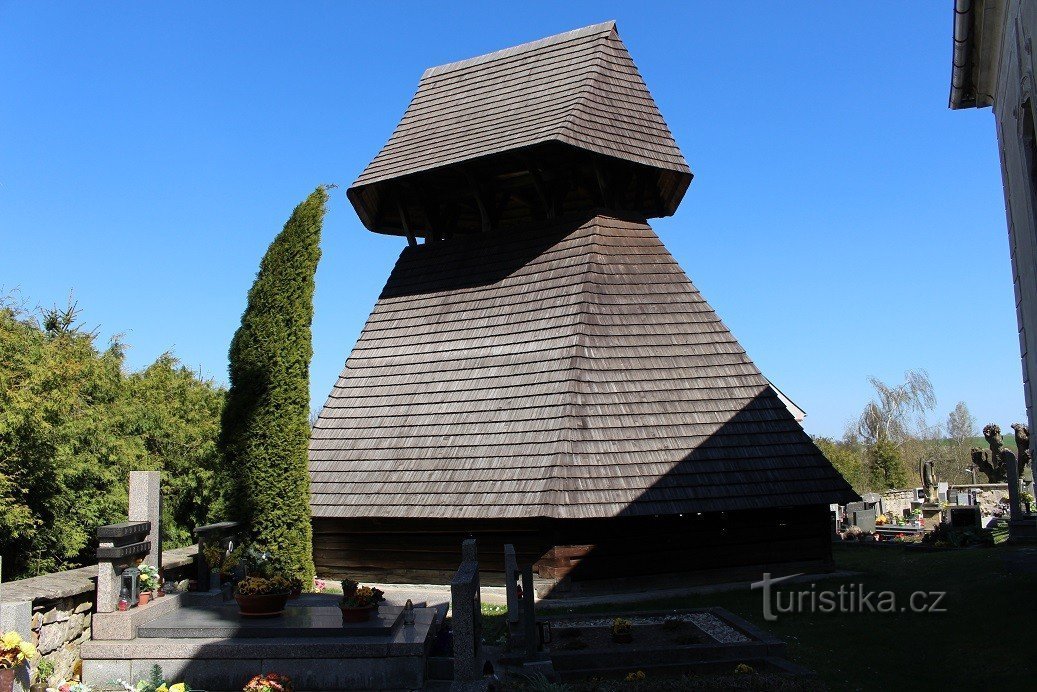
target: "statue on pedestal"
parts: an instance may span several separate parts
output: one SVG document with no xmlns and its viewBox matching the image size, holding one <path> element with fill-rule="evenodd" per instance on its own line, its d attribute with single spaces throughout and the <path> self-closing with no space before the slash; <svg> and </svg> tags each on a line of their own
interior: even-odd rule
<svg viewBox="0 0 1037 692">
<path fill-rule="evenodd" d="M 919 470 L 921 483 L 924 489 L 925 502 L 932 504 L 939 502 L 938 493 L 938 483 L 936 477 L 934 461 L 931 459 L 926 460 L 920 460 Z"/>
<path fill-rule="evenodd" d="M 1011 426 L 1014 431 L 1018 454 L 1018 476 L 1026 485 L 1032 485 L 1033 481 L 1033 468 L 1032 461 L 1033 455 L 1030 447 L 1030 443 L 1028 426 L 1020 423 L 1016 423 Z"/>
</svg>

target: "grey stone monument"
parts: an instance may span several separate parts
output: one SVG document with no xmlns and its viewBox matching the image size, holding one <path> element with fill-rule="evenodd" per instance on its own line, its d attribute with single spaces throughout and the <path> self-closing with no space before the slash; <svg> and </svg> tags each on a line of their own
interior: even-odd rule
<svg viewBox="0 0 1037 692">
<path fill-rule="evenodd" d="M 519 608 L 518 584 L 519 570 L 514 546 L 507 543 L 504 547 L 505 584 L 507 604 L 507 619 L 509 626 L 519 623 Z"/>
<path fill-rule="evenodd" d="M 476 684 L 482 677 L 483 660 L 481 642 L 481 601 L 476 539 L 466 539 L 462 544 L 462 563 L 451 582 L 451 602 L 454 660 L 454 680 L 453 689 L 478 689 Z"/>
<path fill-rule="evenodd" d="M 161 514 L 161 474 L 157 471 L 131 471 L 129 485 L 129 506 L 128 517 L 129 521 L 151 521 L 151 530 L 147 537 L 151 544 L 151 550 L 144 560 L 145 564 L 153 566 L 160 571 L 162 567 Z"/>
</svg>

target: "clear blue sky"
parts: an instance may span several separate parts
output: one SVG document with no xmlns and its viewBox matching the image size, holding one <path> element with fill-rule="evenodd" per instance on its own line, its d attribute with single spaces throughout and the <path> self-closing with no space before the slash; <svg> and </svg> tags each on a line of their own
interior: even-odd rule
<svg viewBox="0 0 1037 692">
<path fill-rule="evenodd" d="M 908 368 L 926 368 L 935 383 L 941 421 L 958 400 L 965 400 L 979 420 L 1007 425 L 1024 417 L 1015 313 L 994 127 L 990 110 L 953 112 L 946 109 L 951 59 L 952 3 L 481 2 L 303 3 L 0 3 L 0 286 L 40 305 L 62 303 L 73 290 L 88 326 L 100 326 L 101 339 L 124 333 L 130 367 L 143 368 L 166 349 L 218 381 L 226 380 L 226 352 L 260 258 L 296 203 L 320 183 L 338 183 L 326 221 L 315 308 L 312 396 L 315 408 L 323 403 L 405 241 L 364 231 L 343 191 L 388 138 L 425 68 L 613 18 L 696 176 L 676 216 L 652 222 L 662 239 L 763 371 L 809 413 L 805 427 L 814 434 L 839 435 L 870 397 L 869 375 L 896 382 Z"/>
</svg>

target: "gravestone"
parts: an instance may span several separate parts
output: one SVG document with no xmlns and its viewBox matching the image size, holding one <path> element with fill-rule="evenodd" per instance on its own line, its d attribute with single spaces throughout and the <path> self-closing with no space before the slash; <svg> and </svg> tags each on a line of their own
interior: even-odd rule
<svg viewBox="0 0 1037 692">
<path fill-rule="evenodd" d="M 146 521 L 151 522 L 151 528 L 146 540 L 151 543 L 151 551 L 144 559 L 144 563 L 154 567 L 161 572 L 162 548 L 160 525 L 161 515 L 161 474 L 157 471 L 131 471 L 129 485 L 129 506 L 128 517 L 129 521 Z"/>
<path fill-rule="evenodd" d="M 505 590 L 506 588 L 507 619 L 509 626 L 518 623 L 520 606 L 519 604 L 518 585 L 519 570 L 514 546 L 507 543 L 504 548 Z"/>
<path fill-rule="evenodd" d="M 883 503 L 881 494 L 876 493 L 862 493 L 862 499 L 866 508 L 875 508 L 878 514 L 884 513 Z"/>
<path fill-rule="evenodd" d="M 949 484 L 944 481 L 938 482 L 937 491 L 938 499 L 942 502 L 947 502 L 948 498 Z"/>
<path fill-rule="evenodd" d="M 876 526 L 876 511 L 874 508 L 866 509 L 854 509 L 851 514 L 851 524 L 857 526 L 863 531 L 867 533 L 874 533 Z"/>
<path fill-rule="evenodd" d="M 32 601 L 16 601 L 6 603 L 0 602 L 0 632 L 17 631 L 25 640 L 32 641 L 31 621 L 32 617 Z M 16 674 L 13 691 L 18 692 L 29 689 L 29 666 L 22 666 Z M 2 558 L 0 558 L 0 598 L 2 595 Z"/>
<path fill-rule="evenodd" d="M 526 564 L 521 571 L 523 585 L 522 598 L 522 630 L 527 660 L 533 660 L 536 656 L 538 647 L 536 627 L 535 604 L 535 591 L 532 573 L 532 564 Z"/>
<path fill-rule="evenodd" d="M 481 643 L 481 602 L 476 539 L 466 539 L 462 544 L 462 562 L 451 582 L 451 603 L 454 661 L 454 688 L 463 689 L 481 679 L 483 666 Z"/>
<path fill-rule="evenodd" d="M 979 507 L 974 505 L 967 505 L 963 506 L 951 507 L 948 510 L 950 526 L 954 528 L 966 528 L 973 527 L 978 529 L 982 527 L 982 520 Z"/>
</svg>

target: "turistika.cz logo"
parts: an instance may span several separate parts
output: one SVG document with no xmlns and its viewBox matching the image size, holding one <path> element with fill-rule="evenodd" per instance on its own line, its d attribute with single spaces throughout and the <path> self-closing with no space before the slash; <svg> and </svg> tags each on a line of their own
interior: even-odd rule
<svg viewBox="0 0 1037 692">
<path fill-rule="evenodd" d="M 947 592 L 935 591 L 915 591 L 908 595 L 905 602 L 894 591 L 870 591 L 862 584 L 850 583 L 841 585 L 835 589 L 819 589 L 817 584 L 811 584 L 808 590 L 774 590 L 773 586 L 800 577 L 802 573 L 773 578 L 770 573 L 764 573 L 762 581 L 751 583 L 751 590 L 761 589 L 763 593 L 763 612 L 765 621 L 776 621 L 780 615 L 798 613 L 895 613 L 900 612 L 923 613 L 942 613 L 947 611 L 942 604 Z"/>
</svg>

